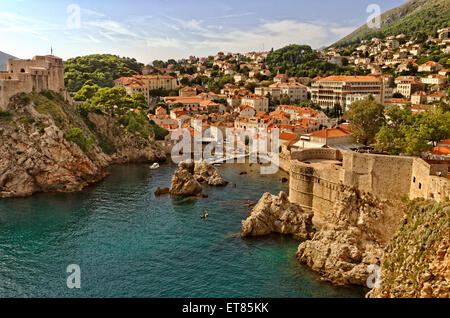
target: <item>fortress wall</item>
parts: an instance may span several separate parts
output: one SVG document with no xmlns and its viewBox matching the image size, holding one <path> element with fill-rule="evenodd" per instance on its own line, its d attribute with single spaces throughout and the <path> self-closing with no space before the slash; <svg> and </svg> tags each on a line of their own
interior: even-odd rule
<svg viewBox="0 0 450 318">
<path fill-rule="evenodd" d="M 427 188 L 429 197 L 439 202 L 441 202 L 449 198 L 450 194 L 450 182 L 448 178 L 444 178 L 435 176 L 429 176 L 428 184 Z"/>
<path fill-rule="evenodd" d="M 339 150 L 331 149 L 325 149 L 319 148 L 321 149 L 306 149 L 299 151 L 293 151 L 291 155 L 291 159 L 294 160 L 304 161 L 310 159 L 315 159 L 338 160 L 342 160 L 342 155 L 340 151 Z"/>
<path fill-rule="evenodd" d="M 8 104 L 11 97 L 19 93 L 23 92 L 27 93 L 31 93 L 33 88 L 31 81 L 10 80 L 4 81 L 0 80 L 0 109 L 6 109 Z"/>
<path fill-rule="evenodd" d="M 430 174 L 431 168 L 429 164 L 423 160 L 418 159 L 413 161 L 412 168 L 412 175 L 409 194 L 411 199 L 419 197 L 428 198 L 432 197 L 432 192 L 429 192 L 430 184 Z"/>
<path fill-rule="evenodd" d="M 361 154 L 345 151 L 339 151 L 328 149 L 309 149 L 293 152 L 291 156 L 290 183 L 290 201 L 314 212 L 313 223 L 319 227 L 329 217 L 334 205 L 338 200 L 345 189 L 354 188 L 360 191 L 370 193 L 381 199 L 387 199 L 392 201 L 399 200 L 405 195 L 409 195 L 411 199 L 419 197 L 441 201 L 449 196 L 450 184 L 447 178 L 435 176 L 429 174 L 447 175 L 447 168 L 443 166 L 431 166 L 419 158 Z M 342 158 L 342 164 L 336 163 L 338 158 Z M 307 161 L 315 159 L 311 164 Z"/>
<path fill-rule="evenodd" d="M 312 209 L 314 213 L 313 222 L 315 226 L 320 228 L 324 221 L 332 210 L 335 203 L 339 200 L 340 194 L 344 191 L 345 187 L 342 182 L 342 176 L 343 170 L 341 169 L 323 168 L 325 169 L 316 169 L 315 172 L 316 176 L 313 188 L 313 200 Z"/>
<path fill-rule="evenodd" d="M 314 185 L 314 168 L 309 165 L 296 160 L 291 161 L 290 174 L 290 185 L 289 198 L 291 202 L 298 204 L 304 208 L 308 209 L 312 209 L 313 205 L 313 201 L 314 193 L 313 195 Z"/>
<path fill-rule="evenodd" d="M 291 161 L 291 157 L 290 152 L 286 151 L 279 153 L 279 168 L 284 171 L 289 173 L 290 171 Z"/>
<path fill-rule="evenodd" d="M 345 176 L 343 181 L 345 185 L 357 187 L 361 191 L 369 192 L 383 199 L 401 199 L 402 196 L 409 193 L 412 173 L 412 166 L 414 159 L 413 157 L 399 157 L 379 155 L 372 155 L 355 153 L 347 151 L 343 153 L 343 167 L 346 171 Z"/>
</svg>

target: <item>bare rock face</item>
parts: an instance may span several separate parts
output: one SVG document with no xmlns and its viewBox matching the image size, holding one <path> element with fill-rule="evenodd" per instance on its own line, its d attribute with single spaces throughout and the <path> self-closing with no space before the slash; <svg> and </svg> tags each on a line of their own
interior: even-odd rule
<svg viewBox="0 0 450 318">
<path fill-rule="evenodd" d="M 31 195 L 36 192 L 69 192 L 78 191 L 91 183 L 99 181 L 108 174 L 102 169 L 109 164 L 108 157 L 99 152 L 92 152 L 89 158 L 76 144 L 66 141 L 63 137 L 63 132 L 57 127 L 52 125 L 44 129 L 43 134 L 27 134 L 19 132 L 8 136 L 3 134 L 0 138 L 2 153 L 0 160 L 0 197 L 22 197 Z"/>
<path fill-rule="evenodd" d="M 194 176 L 197 181 L 201 183 L 205 183 L 211 186 L 225 186 L 229 183 L 224 179 L 223 179 L 218 171 L 214 166 L 203 160 L 195 163 L 194 172 Z"/>
<path fill-rule="evenodd" d="M 170 190 L 170 194 L 173 196 L 182 197 L 187 197 L 196 196 L 202 193 L 202 187 L 198 181 L 194 178 L 193 173 L 196 164 L 192 161 L 187 162 L 181 162 L 179 165 L 172 178 L 172 182 Z"/>
<path fill-rule="evenodd" d="M 321 220 L 322 226 L 312 239 L 301 244 L 298 250 L 297 259 L 319 273 L 323 279 L 341 285 L 349 284 L 366 285 L 370 274 L 368 270 L 370 265 L 380 265 L 384 247 L 389 242 L 402 218 L 402 212 L 397 212 L 386 202 L 382 202 L 367 194 L 362 194 L 348 188 L 342 193 L 325 220 Z"/>
<path fill-rule="evenodd" d="M 305 240 L 310 238 L 314 232 L 312 221 L 312 213 L 308 213 L 304 211 L 297 205 L 289 202 L 288 196 L 285 192 L 281 192 L 278 197 L 269 193 L 265 193 L 257 204 L 253 209 L 249 218 L 242 222 L 242 237 L 267 235 L 274 232 L 284 234 L 290 234 L 298 239 Z"/>
</svg>

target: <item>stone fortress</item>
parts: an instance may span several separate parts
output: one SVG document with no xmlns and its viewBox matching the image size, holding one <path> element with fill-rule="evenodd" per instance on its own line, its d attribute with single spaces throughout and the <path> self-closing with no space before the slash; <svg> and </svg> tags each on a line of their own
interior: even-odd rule
<svg viewBox="0 0 450 318">
<path fill-rule="evenodd" d="M 313 211 L 315 218 L 315 223 L 320 226 L 320 219 L 324 218 L 326 213 L 332 210 L 333 206 L 345 189 L 354 189 L 361 192 L 367 192 L 382 200 L 388 200 L 394 203 L 406 195 L 411 199 L 419 197 L 438 201 L 442 201 L 449 197 L 448 165 L 430 165 L 420 158 L 410 157 L 363 154 L 332 149 L 305 149 L 291 152 L 290 169 L 290 201 L 299 205 L 304 209 Z"/>
<path fill-rule="evenodd" d="M 36 56 L 30 60 L 9 60 L 7 64 L 7 71 L 0 72 L 0 109 L 6 109 L 11 97 L 19 93 L 30 93 L 34 91 L 38 92 L 44 90 L 51 90 L 66 96 L 64 81 L 64 71 L 63 62 L 61 58 L 51 55 L 45 56 Z"/>
</svg>

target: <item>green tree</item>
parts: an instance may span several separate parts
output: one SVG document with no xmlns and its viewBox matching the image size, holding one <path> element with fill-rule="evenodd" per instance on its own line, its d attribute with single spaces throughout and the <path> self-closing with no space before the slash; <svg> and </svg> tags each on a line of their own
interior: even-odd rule
<svg viewBox="0 0 450 318">
<path fill-rule="evenodd" d="M 437 110 L 429 111 L 422 113 L 418 114 L 416 119 L 415 126 L 420 135 L 434 146 L 441 140 L 448 138 L 450 135 L 450 112 L 443 112 L 439 109 Z"/>
<path fill-rule="evenodd" d="M 245 85 L 245 89 L 246 89 L 252 92 L 253 94 L 255 91 L 255 87 L 256 89 L 257 85 L 256 83 L 249 83 Z"/>
<path fill-rule="evenodd" d="M 112 115 L 115 107 L 120 108 L 132 108 L 134 104 L 133 99 L 128 96 L 124 88 L 117 87 L 112 88 L 100 88 L 97 92 L 89 101 L 91 109 L 97 109 L 104 110 L 108 112 Z"/>
<path fill-rule="evenodd" d="M 384 106 L 376 102 L 373 98 L 368 98 L 370 99 L 355 102 L 351 104 L 348 111 L 344 114 L 344 118 L 351 123 L 350 128 L 357 140 L 366 145 L 372 142 L 379 131 L 385 122 Z"/>
<path fill-rule="evenodd" d="M 183 77 L 180 81 L 180 83 L 184 86 L 188 86 L 190 82 L 189 78 L 185 77 Z"/>
<path fill-rule="evenodd" d="M 133 106 L 135 108 L 139 108 L 144 109 L 148 108 L 147 100 L 146 99 L 144 95 L 140 93 L 137 93 L 132 96 Z"/>
<path fill-rule="evenodd" d="M 290 105 L 291 103 L 290 97 L 287 95 L 285 95 L 281 97 L 280 100 L 280 104 L 283 105 Z"/>
<path fill-rule="evenodd" d="M 99 89 L 99 86 L 95 84 L 91 84 L 91 81 L 89 81 L 74 95 L 73 99 L 76 101 L 86 101 L 90 99 L 96 94 Z"/>
<path fill-rule="evenodd" d="M 450 112 L 445 112 L 440 109 L 427 111 L 423 113 L 412 115 L 410 108 L 406 107 L 402 110 L 399 106 L 394 106 L 387 111 L 388 120 L 376 136 L 377 143 L 375 148 L 394 154 L 403 154 L 420 156 L 422 152 L 430 149 L 434 146 L 441 140 L 450 137 Z"/>
</svg>

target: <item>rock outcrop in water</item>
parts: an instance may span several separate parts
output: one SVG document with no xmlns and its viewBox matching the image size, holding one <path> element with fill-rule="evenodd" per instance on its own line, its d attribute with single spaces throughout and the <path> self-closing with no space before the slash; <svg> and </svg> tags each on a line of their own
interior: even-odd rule
<svg viewBox="0 0 450 318">
<path fill-rule="evenodd" d="M 312 239 L 300 244 L 297 255 L 299 262 L 304 263 L 314 270 L 321 274 L 322 278 L 339 285 L 352 284 L 365 286 L 369 275 L 368 269 L 370 265 L 380 265 L 383 249 L 393 235 L 402 217 L 402 213 L 390 206 L 388 202 L 379 200 L 366 193 L 360 193 L 352 189 L 348 189 L 341 193 L 333 208 L 321 222 L 322 226 L 316 233 Z"/>
<path fill-rule="evenodd" d="M 310 239 L 314 233 L 314 229 L 312 223 L 312 213 L 308 213 L 304 211 L 297 205 L 289 202 L 288 196 L 285 192 L 281 192 L 278 197 L 269 193 L 265 193 L 257 204 L 253 209 L 249 218 L 242 222 L 242 237 L 266 235 L 275 232 L 275 233 L 288 234 L 292 235 L 296 238 L 303 240 Z"/>
<path fill-rule="evenodd" d="M 193 175 L 195 164 L 193 161 L 189 161 L 185 162 L 181 162 L 178 166 L 178 168 L 175 172 L 172 178 L 172 182 L 170 190 L 170 194 L 174 196 L 181 197 L 187 197 L 196 196 L 202 193 L 202 187 L 200 183 L 195 179 Z"/>
<path fill-rule="evenodd" d="M 381 288 L 370 291 L 367 297 L 393 298 L 391 297 L 450 298 L 450 202 L 439 203 L 432 201 L 416 200 L 410 202 L 407 207 L 405 217 L 399 229 L 385 250 L 381 265 Z"/>
<path fill-rule="evenodd" d="M 193 175 L 196 180 L 201 183 L 205 183 L 211 186 L 225 186 L 229 183 L 224 179 L 222 177 L 218 171 L 214 166 L 203 160 L 195 163 Z"/>
<path fill-rule="evenodd" d="M 151 134 L 147 139 L 128 132 L 115 123 L 115 119 L 110 116 L 90 113 L 84 118 L 58 94 L 50 92 L 45 93 L 21 94 L 12 98 L 7 110 L 0 113 L 0 148 L 2 152 L 0 160 L 0 198 L 29 196 L 37 192 L 69 192 L 78 191 L 90 184 L 99 181 L 107 175 L 105 168 L 114 163 L 154 161 L 160 161 L 165 159 L 165 154 L 155 143 Z"/>
<path fill-rule="evenodd" d="M 195 162 L 191 160 L 180 163 L 172 178 L 172 182 L 170 190 L 171 195 L 179 197 L 186 197 L 197 196 L 201 194 L 203 189 L 200 183 L 204 183 L 213 186 L 225 186 L 228 182 L 222 178 L 215 167 L 205 161 L 201 161 Z"/>
</svg>

